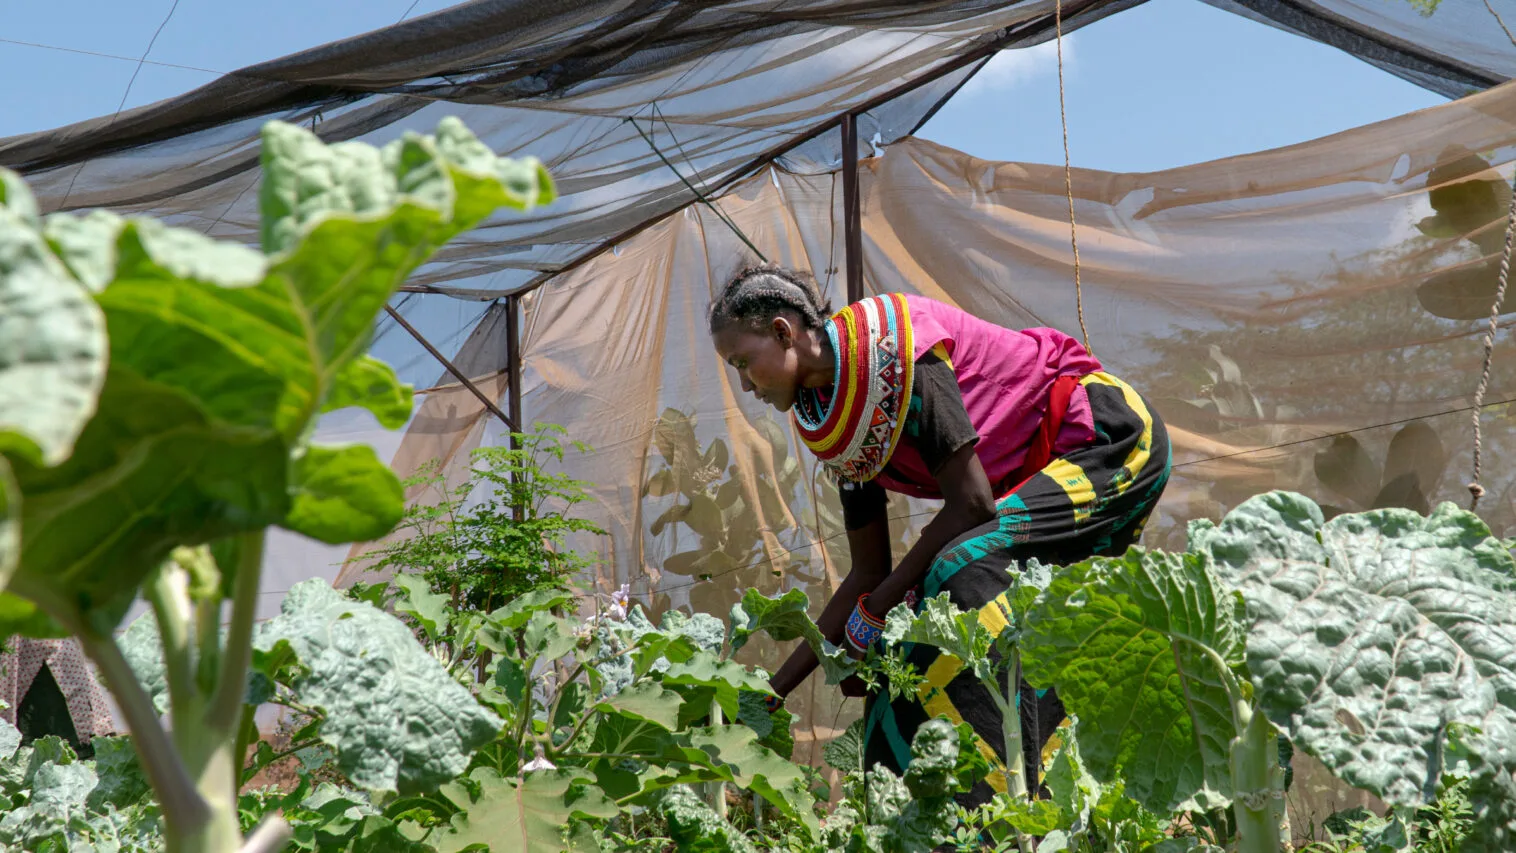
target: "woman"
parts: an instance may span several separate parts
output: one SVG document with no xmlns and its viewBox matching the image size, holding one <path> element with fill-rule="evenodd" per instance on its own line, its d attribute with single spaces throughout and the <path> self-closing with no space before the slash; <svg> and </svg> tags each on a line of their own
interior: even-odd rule
<svg viewBox="0 0 1516 853">
<path fill-rule="evenodd" d="M 1136 541 L 1168 478 L 1170 449 L 1164 428 L 1135 390 L 1102 371 L 1100 363 L 1073 339 L 1052 329 L 1008 330 L 926 297 L 887 294 L 857 302 L 832 315 L 808 275 L 764 265 L 739 272 L 710 307 L 708 323 L 718 354 L 737 371 L 743 389 L 782 412 L 791 412 L 801 437 L 838 481 L 853 569 L 817 621 L 826 637 L 862 649 L 876 638 L 885 613 L 902 601 L 918 602 L 946 591 L 957 608 L 984 609 L 1010 585 L 1009 572 L 1030 558 L 1062 566 L 1096 554 L 1119 553 Z M 865 761 L 902 773 L 917 726 L 938 714 L 970 723 L 1001 769 L 971 792 L 965 804 L 978 804 L 1005 787 L 1005 751 L 997 708 L 971 673 L 954 671 L 951 657 L 935 668 L 936 649 L 918 646 L 907 657 L 928 680 L 916 696 L 869 695 L 865 708 Z M 886 490 L 943 502 L 900 563 L 892 568 Z M 1021 707 L 1028 777 L 1034 781 L 1040 749 L 1064 715 L 1056 695 L 1039 695 L 1023 684 Z M 793 691 L 818 664 L 809 647 L 802 643 L 771 680 L 779 698 Z"/>
</svg>

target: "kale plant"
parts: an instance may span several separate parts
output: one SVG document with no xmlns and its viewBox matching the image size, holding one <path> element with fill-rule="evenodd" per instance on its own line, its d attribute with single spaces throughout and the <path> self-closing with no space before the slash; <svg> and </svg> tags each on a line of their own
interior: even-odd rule
<svg viewBox="0 0 1516 853">
<path fill-rule="evenodd" d="M 412 398 L 388 366 L 365 355 L 378 314 L 404 279 L 441 245 L 503 206 L 522 210 L 552 199 L 552 184 L 536 161 L 501 161 L 454 119 L 430 136 L 408 135 L 380 149 L 353 142 L 328 146 L 304 129 L 272 122 L 263 131 L 262 252 L 149 220 L 101 213 L 42 216 L 22 180 L 0 169 L 0 410 L 0 631 L 77 635 L 122 709 L 157 800 L 169 851 L 232 851 L 243 845 L 236 806 L 242 751 L 252 721 L 246 703 L 265 530 L 276 525 L 327 543 L 365 541 L 388 533 L 404 512 L 400 482 L 368 446 L 320 446 L 309 439 L 321 413 L 361 405 L 389 429 L 406 423 Z M 112 632 L 139 593 L 152 605 L 161 652 L 161 689 L 172 722 L 168 729 Z M 468 753 L 480 731 L 477 715 L 454 720 L 439 706 L 431 723 Z M 386 784 L 429 783 L 443 766 L 409 777 L 404 758 L 367 767 Z M 286 643 L 297 653 L 342 654 L 346 626 L 332 626 L 326 639 Z M 282 820 L 271 820 L 249 838 L 248 850 L 277 849 L 285 832 Z M 231 601 L 230 624 L 221 629 L 222 602 Z"/>
</svg>

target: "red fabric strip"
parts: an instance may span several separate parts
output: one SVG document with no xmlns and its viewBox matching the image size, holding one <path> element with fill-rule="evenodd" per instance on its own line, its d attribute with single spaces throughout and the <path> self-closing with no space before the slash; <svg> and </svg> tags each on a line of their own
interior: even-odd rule
<svg viewBox="0 0 1516 853">
<path fill-rule="evenodd" d="M 1035 435 L 1020 468 L 1010 480 L 1016 485 L 1000 496 L 1013 492 L 1052 461 L 1052 451 L 1056 438 L 1062 427 L 1074 390 L 1079 386 L 1079 376 L 1061 375 L 1054 380 L 1050 394 L 1048 409 L 1038 431 Z"/>
</svg>

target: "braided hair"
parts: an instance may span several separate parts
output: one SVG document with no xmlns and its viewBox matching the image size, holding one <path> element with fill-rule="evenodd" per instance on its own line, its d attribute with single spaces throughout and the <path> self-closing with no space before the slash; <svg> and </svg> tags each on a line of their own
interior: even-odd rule
<svg viewBox="0 0 1516 853">
<path fill-rule="evenodd" d="M 730 280 L 709 307 L 708 326 L 712 335 L 732 325 L 741 324 L 760 330 L 783 312 L 791 312 L 798 316 L 804 328 L 814 330 L 822 328 L 831 311 L 829 302 L 823 299 L 813 277 L 807 272 L 785 269 L 769 263 L 745 268 Z"/>
</svg>

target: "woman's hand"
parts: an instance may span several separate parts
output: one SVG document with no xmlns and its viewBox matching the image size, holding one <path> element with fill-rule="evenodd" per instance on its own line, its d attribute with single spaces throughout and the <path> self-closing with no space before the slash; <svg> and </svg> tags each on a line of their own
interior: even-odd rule
<svg viewBox="0 0 1516 853">
<path fill-rule="evenodd" d="M 841 681 L 838 686 L 844 696 L 850 698 L 865 698 L 868 694 L 868 688 L 864 681 L 857 675 L 853 675 Z"/>
</svg>

